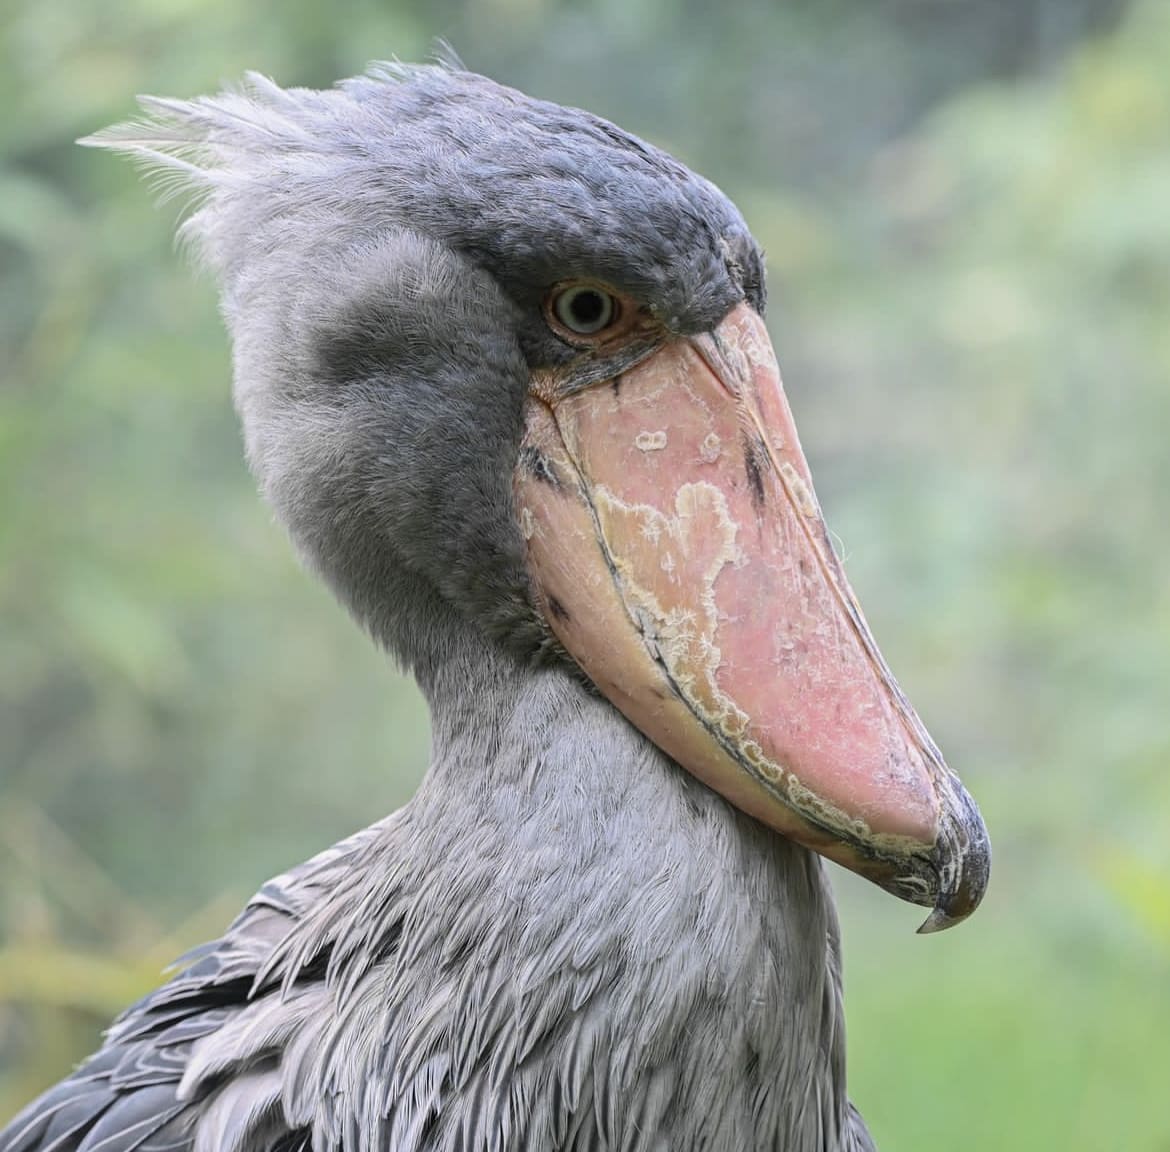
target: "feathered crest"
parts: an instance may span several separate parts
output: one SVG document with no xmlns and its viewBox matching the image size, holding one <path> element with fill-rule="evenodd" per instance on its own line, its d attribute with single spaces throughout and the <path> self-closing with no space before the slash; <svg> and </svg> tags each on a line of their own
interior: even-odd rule
<svg viewBox="0 0 1170 1152">
<path fill-rule="evenodd" d="M 223 151 L 236 143 L 262 136 L 270 144 L 287 137 L 293 122 L 287 113 L 288 93 L 259 73 L 248 73 L 240 89 L 228 89 L 218 95 L 185 100 L 142 95 L 137 100 L 146 115 L 99 131 L 78 141 L 82 146 L 103 148 L 128 155 L 154 175 L 176 175 L 176 188 L 163 189 L 168 194 L 191 185 L 210 187 Z"/>
<path fill-rule="evenodd" d="M 184 222 L 179 228 L 178 241 L 201 257 L 208 255 L 196 240 L 199 211 L 248 171 L 247 156 L 285 151 L 311 143 L 298 109 L 297 91 L 286 91 L 265 76 L 248 72 L 239 88 L 228 88 L 219 94 L 187 100 L 142 95 L 137 98 L 144 115 L 79 139 L 78 144 L 124 153 L 144 172 L 148 184 L 162 203 L 181 196 Z"/>
<path fill-rule="evenodd" d="M 238 88 L 229 87 L 217 95 L 186 100 L 140 95 L 137 102 L 147 115 L 90 134 L 77 140 L 81 146 L 103 148 L 126 154 L 153 169 L 158 165 L 191 180 L 204 180 L 215 167 L 220 149 L 229 146 L 234 135 L 237 145 L 249 141 L 279 148 L 311 142 L 298 114 L 323 93 L 299 88 L 284 89 L 264 74 L 249 71 Z M 425 72 L 467 73 L 467 69 L 450 42 L 440 38 L 435 41 L 430 64 L 412 64 L 395 59 L 371 62 L 362 76 L 337 83 L 341 91 L 363 81 L 399 84 Z"/>
<path fill-rule="evenodd" d="M 186 220 L 179 230 L 179 241 L 205 255 L 199 211 L 220 196 L 254 182 L 263 173 L 274 176 L 295 163 L 294 157 L 323 156 L 336 151 L 342 135 L 327 130 L 337 123 L 337 101 L 362 100 L 372 84 L 397 86 L 423 74 L 464 72 L 462 64 L 448 44 L 437 43 L 434 64 L 408 64 L 396 60 L 372 63 L 362 76 L 340 82 L 332 92 L 282 87 L 258 72 L 246 73 L 241 83 L 213 95 L 188 100 L 142 95 L 137 98 L 143 115 L 83 137 L 77 143 L 127 155 L 144 172 L 149 186 L 163 203 L 181 196 Z"/>
</svg>

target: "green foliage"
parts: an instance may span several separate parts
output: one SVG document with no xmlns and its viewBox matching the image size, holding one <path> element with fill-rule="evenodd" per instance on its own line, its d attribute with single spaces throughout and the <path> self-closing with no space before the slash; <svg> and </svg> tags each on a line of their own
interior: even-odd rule
<svg viewBox="0 0 1170 1152">
<path fill-rule="evenodd" d="M 914 939 L 915 913 L 846 876 L 841 881 L 849 982 L 852 1092 L 885 1149 L 1167 1149 L 1170 1135 L 1161 1082 L 1170 1061 L 1170 545 L 1165 505 L 1170 479 L 1170 5 L 1146 0 L 1106 29 L 1113 3 L 1032 0 L 1009 6 L 882 3 L 572 4 L 541 0 L 214 4 L 211 0 L 40 0 L 0 14 L 0 484 L 0 1118 L 94 1047 L 99 1028 L 186 947 L 215 934 L 261 880 L 401 803 L 426 763 L 425 717 L 417 695 L 300 570 L 246 477 L 228 398 L 229 359 L 210 290 L 172 254 L 173 209 L 157 212 L 125 164 L 72 147 L 72 138 L 129 114 L 134 91 L 193 95 L 255 66 L 287 83 L 325 84 L 379 56 L 421 57 L 433 35 L 449 36 L 471 65 L 549 97 L 587 104 L 679 151 L 734 193 L 770 253 L 772 327 L 825 507 L 887 657 L 985 809 L 997 852 L 989 903 L 969 925 L 938 938 Z"/>
</svg>

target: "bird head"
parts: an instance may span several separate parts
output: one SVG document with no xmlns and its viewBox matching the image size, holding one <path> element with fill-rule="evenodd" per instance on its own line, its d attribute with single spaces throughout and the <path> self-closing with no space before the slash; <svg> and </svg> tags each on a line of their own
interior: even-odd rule
<svg viewBox="0 0 1170 1152">
<path fill-rule="evenodd" d="M 656 148 L 585 112 L 539 101 L 454 67 L 391 67 L 343 83 L 332 91 L 284 90 L 256 76 L 240 91 L 189 101 L 145 100 L 148 117 L 88 141 L 134 154 L 197 197 L 182 233 L 217 276 L 235 353 L 235 394 L 253 471 L 302 553 L 364 624 L 415 670 L 441 659 L 453 622 L 472 627 L 520 660 L 564 660 L 679 764 L 765 824 L 931 911 L 924 930 L 946 927 L 973 912 L 987 883 L 990 849 L 977 807 L 944 761 L 880 654 L 827 534 L 766 328 L 763 257 L 736 207 L 714 186 Z"/>
</svg>

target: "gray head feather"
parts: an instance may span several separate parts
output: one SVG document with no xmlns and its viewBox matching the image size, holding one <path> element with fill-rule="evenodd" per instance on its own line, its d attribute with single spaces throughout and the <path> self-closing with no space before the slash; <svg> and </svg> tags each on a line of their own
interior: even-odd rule
<svg viewBox="0 0 1170 1152">
<path fill-rule="evenodd" d="M 145 99 L 150 119 L 107 131 L 89 141 L 133 154 L 194 195 L 198 206 L 180 233 L 219 278 L 235 352 L 236 395 L 253 469 L 302 552 L 367 626 L 426 678 L 426 665 L 444 656 L 452 611 L 526 654 L 542 647 L 547 634 L 531 612 L 509 488 L 529 372 L 573 355 L 541 322 L 538 301 L 552 283 L 577 276 L 597 277 L 643 301 L 674 329 L 703 331 L 746 294 L 763 305 L 763 263 L 740 215 L 719 191 L 663 153 L 587 113 L 537 101 L 473 74 L 437 67 L 386 67 L 330 91 L 284 90 L 254 75 L 241 92 L 188 101 Z"/>
</svg>

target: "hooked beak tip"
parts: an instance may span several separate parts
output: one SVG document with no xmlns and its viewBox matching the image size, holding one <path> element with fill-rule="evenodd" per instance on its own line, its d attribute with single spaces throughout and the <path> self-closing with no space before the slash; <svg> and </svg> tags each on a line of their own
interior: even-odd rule
<svg viewBox="0 0 1170 1152">
<path fill-rule="evenodd" d="M 926 920 L 917 930 L 919 934 L 933 934 L 954 926 L 966 919 L 978 908 L 989 882 L 991 853 L 989 837 L 981 816 L 973 800 L 953 776 L 949 778 L 957 787 L 956 805 L 934 853 L 939 877 L 939 889 L 934 908 Z"/>
<path fill-rule="evenodd" d="M 962 922 L 969 913 L 958 916 L 953 916 L 940 905 L 935 908 L 915 932 L 921 935 L 932 934 L 946 930 Z"/>
</svg>

